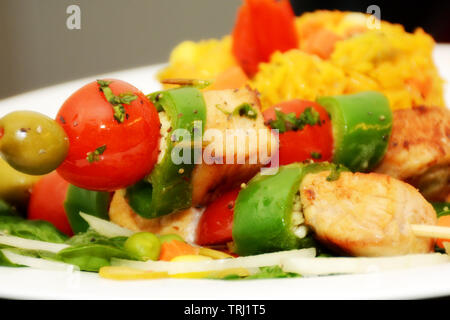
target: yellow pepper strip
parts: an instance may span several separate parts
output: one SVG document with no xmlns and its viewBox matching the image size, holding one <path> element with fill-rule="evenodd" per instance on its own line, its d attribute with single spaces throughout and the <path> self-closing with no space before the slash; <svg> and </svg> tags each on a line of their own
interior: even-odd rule
<svg viewBox="0 0 450 320">
<path fill-rule="evenodd" d="M 178 256 L 172 259 L 171 262 L 195 262 L 207 260 L 212 260 L 212 258 L 210 257 L 205 256 L 201 255 L 181 255 L 183 256 Z M 196 272 L 182 273 L 171 275 L 170 276 L 170 277 L 175 278 L 204 278 L 209 276 L 210 272 L 211 271 L 206 271 L 204 272 Z"/>
<path fill-rule="evenodd" d="M 234 257 L 230 255 L 221 251 L 216 250 L 204 247 L 200 247 L 199 252 L 199 254 L 205 256 L 210 257 L 214 259 L 223 259 L 232 258 Z"/>
<path fill-rule="evenodd" d="M 115 266 L 106 266 L 99 269 L 99 275 L 104 278 L 115 280 L 135 280 L 152 279 L 167 278 L 169 273 L 165 272 L 156 272 L 140 270 L 134 269 L 129 267 Z"/>
</svg>

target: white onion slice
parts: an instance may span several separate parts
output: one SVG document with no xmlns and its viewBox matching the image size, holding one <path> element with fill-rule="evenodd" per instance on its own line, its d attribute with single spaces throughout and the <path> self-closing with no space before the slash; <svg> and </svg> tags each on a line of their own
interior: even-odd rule
<svg viewBox="0 0 450 320">
<path fill-rule="evenodd" d="M 80 212 L 80 216 L 88 223 L 91 228 L 101 235 L 108 237 L 112 237 L 123 236 L 128 237 L 134 234 L 135 232 L 131 230 L 121 227 L 111 222 L 91 215 L 84 213 Z"/>
<path fill-rule="evenodd" d="M 450 262 L 448 255 L 439 253 L 433 253 L 429 254 L 415 254 L 391 257 L 361 257 L 349 258 L 345 257 L 327 258 L 301 258 L 303 257 L 286 258 L 282 260 L 282 269 L 286 272 L 294 272 L 305 276 L 310 275 L 350 274 L 376 272 L 403 269 L 415 267 L 421 267 Z"/>
<path fill-rule="evenodd" d="M 41 250 L 56 253 L 63 249 L 64 249 L 70 246 L 66 244 L 54 243 L 41 241 L 22 238 L 5 234 L 0 232 L 0 244 L 6 245 L 18 248 L 30 250 Z"/>
<path fill-rule="evenodd" d="M 7 249 L 2 249 L 1 251 L 7 259 L 11 262 L 16 264 L 30 267 L 39 269 L 61 271 L 75 271 L 80 269 L 76 266 L 72 265 L 61 262 L 45 260 L 45 259 L 31 257 L 18 254 L 11 251 Z"/>
<path fill-rule="evenodd" d="M 236 268 L 249 268 L 247 269 L 270 266 L 280 265 L 282 259 L 289 257 L 314 257 L 316 253 L 315 248 L 307 248 L 309 249 L 304 249 L 278 252 L 244 257 L 233 258 L 201 261 L 197 262 L 181 262 L 151 261 L 143 262 L 119 259 L 112 258 L 111 263 L 114 266 L 127 266 L 135 269 L 159 272 L 168 272 L 168 274 L 172 274 L 209 271 L 217 271 Z"/>
</svg>

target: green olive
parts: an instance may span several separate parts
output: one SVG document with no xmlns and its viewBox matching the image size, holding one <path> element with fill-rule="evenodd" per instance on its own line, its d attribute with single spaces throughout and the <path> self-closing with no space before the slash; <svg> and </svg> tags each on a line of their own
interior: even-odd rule
<svg viewBox="0 0 450 320">
<path fill-rule="evenodd" d="M 7 162 L 0 158 L 0 198 L 20 208 L 26 208 L 27 202 L 29 198 L 31 189 L 36 182 L 42 177 L 40 176 L 32 175 L 28 175 L 18 171 L 12 168 Z"/>
<path fill-rule="evenodd" d="M 57 168 L 63 161 L 68 153 L 69 145 L 69 141 L 65 132 L 57 122 L 50 118 L 40 113 L 29 111 L 17 111 L 8 114 L 0 119 L 0 154 L 12 167 L 21 172 L 33 175 L 40 175 L 48 173 Z"/>
<path fill-rule="evenodd" d="M 159 257 L 161 248 L 161 244 L 159 238 L 153 234 L 148 232 L 140 232 L 135 234 L 134 234 L 127 239 L 124 245 L 125 250 L 137 258 L 144 261 L 149 260 L 157 260 Z"/>
<path fill-rule="evenodd" d="M 164 234 L 166 235 L 161 235 L 160 234 L 159 239 L 161 243 L 168 242 L 173 240 L 177 240 L 183 242 L 185 242 L 183 238 L 180 236 L 176 234 Z"/>
</svg>

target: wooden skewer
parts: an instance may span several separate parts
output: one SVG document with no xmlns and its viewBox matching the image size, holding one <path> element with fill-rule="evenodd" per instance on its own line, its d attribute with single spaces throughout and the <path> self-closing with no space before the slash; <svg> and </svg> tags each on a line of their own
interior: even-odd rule
<svg viewBox="0 0 450 320">
<path fill-rule="evenodd" d="M 411 228 L 414 234 L 419 237 L 429 237 L 433 238 L 450 239 L 450 227 L 446 227 L 431 225 L 413 224 L 412 223 Z"/>
</svg>

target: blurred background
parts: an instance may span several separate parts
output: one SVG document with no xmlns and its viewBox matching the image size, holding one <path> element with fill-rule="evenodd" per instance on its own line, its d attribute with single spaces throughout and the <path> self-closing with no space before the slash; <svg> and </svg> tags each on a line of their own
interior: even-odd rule
<svg viewBox="0 0 450 320">
<path fill-rule="evenodd" d="M 199 40 L 204 38 L 217 37 L 230 33 L 234 23 L 236 11 L 242 0 L 56 0 L 0 0 L 0 99 L 38 88 L 91 75 L 167 61 L 171 49 L 182 40 Z M 317 9 L 335 9 L 365 12 L 369 5 L 376 4 L 381 8 L 381 19 L 404 24 L 408 32 L 418 27 L 422 27 L 439 42 L 450 42 L 450 1 L 395 2 L 391 1 L 332 1 L 290 0 L 296 14 Z M 66 11 L 69 5 L 79 5 L 81 12 L 81 29 L 67 29 L 66 21 L 70 15 Z"/>
</svg>

